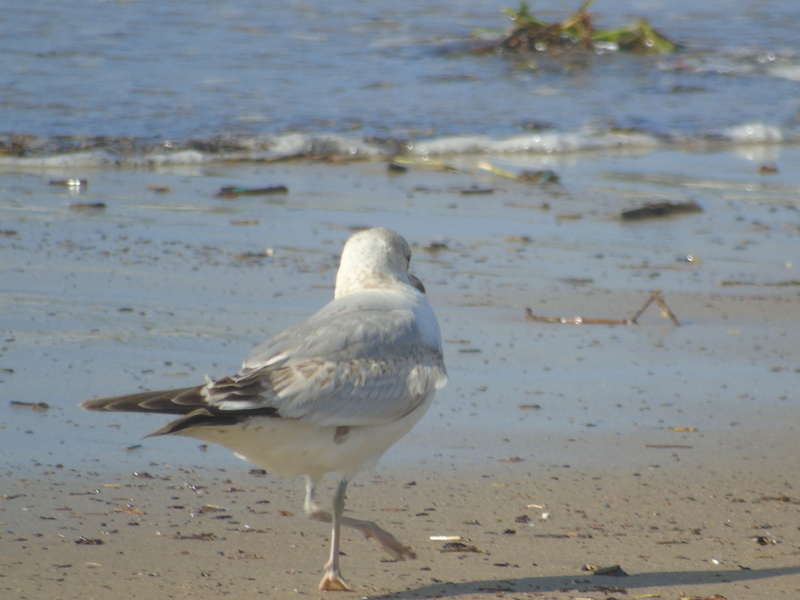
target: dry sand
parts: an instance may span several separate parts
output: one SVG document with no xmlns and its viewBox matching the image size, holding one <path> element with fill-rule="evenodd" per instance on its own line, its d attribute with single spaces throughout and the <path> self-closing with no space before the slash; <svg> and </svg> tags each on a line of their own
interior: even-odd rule
<svg viewBox="0 0 800 600">
<path fill-rule="evenodd" d="M 83 414 L 76 402 L 93 396 L 186 385 L 235 369 L 253 345 L 322 305 L 330 296 L 337 254 L 352 224 L 393 226 L 415 244 L 415 271 L 424 279 L 442 325 L 451 382 L 417 428 L 388 453 L 375 473 L 364 473 L 349 490 L 348 513 L 378 521 L 417 550 L 416 561 L 385 562 L 376 547 L 348 531 L 341 566 L 359 598 L 665 598 L 792 599 L 800 597 L 800 447 L 797 394 L 800 309 L 797 280 L 799 153 L 784 148 L 776 180 L 741 174 L 743 158 L 710 154 L 589 157 L 522 166 L 556 168 L 565 183 L 554 190 L 476 175 L 415 169 L 399 178 L 386 176 L 383 165 L 236 165 L 148 172 L 8 173 L 5 180 L 0 369 L 3 397 L 0 509 L 0 598 L 256 598 L 323 597 L 316 588 L 327 553 L 329 529 L 302 516 L 302 483 L 257 474 L 225 452 L 183 440 L 137 440 L 164 423 L 156 418 Z M 650 307 L 635 326 L 542 324 L 525 321 L 525 308 L 546 316 L 629 318 L 657 287 L 682 323 L 678 328 Z M 623 225 L 613 215 L 650 199 L 686 200 L 688 194 L 705 207 L 703 214 Z M 286 198 L 224 201 L 212 197 L 219 186 L 287 184 L 291 192 Z M 90 193 L 76 200 L 46 183 L 63 176 L 90 178 Z M 595 575 L 584 566 L 619 567 L 627 575 Z M 496 188 L 492 195 L 460 194 L 475 183 Z M 69 209 L 76 202 L 106 202 L 106 210 Z M 51 410 L 39 412 L 8 403 L 47 402 Z M 451 546 L 431 536 L 456 536 L 464 546 Z M 168 185 L 172 194 L 149 192 L 146 185 Z M 509 169 L 523 161 L 487 157 Z"/>
</svg>

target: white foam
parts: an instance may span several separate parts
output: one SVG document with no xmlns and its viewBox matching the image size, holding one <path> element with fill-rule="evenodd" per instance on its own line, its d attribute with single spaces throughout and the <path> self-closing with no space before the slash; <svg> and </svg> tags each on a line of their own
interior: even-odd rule
<svg viewBox="0 0 800 600">
<path fill-rule="evenodd" d="M 56 169 L 86 167 L 96 167 L 111 166 L 115 164 L 117 160 L 114 156 L 103 150 L 86 151 L 70 153 L 28 157 L 0 156 L 0 166 L 8 166 L 30 168 L 48 168 Z"/>
<path fill-rule="evenodd" d="M 665 142 L 650 133 L 601 131 L 587 129 L 575 132 L 540 132 L 503 138 L 492 138 L 485 136 L 454 136 L 425 141 L 409 145 L 411 152 L 422 155 L 494 153 L 559 153 L 620 147 L 655 147 Z"/>
<path fill-rule="evenodd" d="M 779 127 L 765 124 L 760 122 L 755 122 L 733 127 L 724 132 L 725 137 L 735 142 L 760 143 L 780 143 L 785 141 L 783 132 Z"/>
</svg>

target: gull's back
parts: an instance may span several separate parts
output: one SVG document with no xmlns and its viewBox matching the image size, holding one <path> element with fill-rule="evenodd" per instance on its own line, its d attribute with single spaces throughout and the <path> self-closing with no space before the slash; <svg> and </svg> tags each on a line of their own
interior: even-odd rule
<svg viewBox="0 0 800 600">
<path fill-rule="evenodd" d="M 84 406 L 91 409 L 183 414 L 152 435 L 178 434 L 220 444 L 269 471 L 286 475 L 306 474 L 316 478 L 330 470 L 351 474 L 374 462 L 418 421 L 430 405 L 435 392 L 447 382 L 438 324 L 419 280 L 408 272 L 410 250 L 404 238 L 389 230 L 378 228 L 353 234 L 344 247 L 333 301 L 305 320 L 289 328 L 257 347 L 236 374 L 192 388 L 129 395 L 86 402 Z"/>
</svg>

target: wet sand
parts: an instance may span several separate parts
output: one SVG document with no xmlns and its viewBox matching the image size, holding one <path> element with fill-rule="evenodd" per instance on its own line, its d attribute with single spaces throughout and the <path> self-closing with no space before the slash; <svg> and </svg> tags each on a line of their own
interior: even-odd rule
<svg viewBox="0 0 800 600">
<path fill-rule="evenodd" d="M 349 513 L 378 521 L 416 549 L 416 561 L 383 562 L 379 551 L 352 532 L 345 534 L 343 568 L 358 597 L 417 598 L 559 598 L 658 597 L 792 598 L 800 591 L 798 515 L 800 503 L 792 477 L 798 448 L 795 435 L 782 449 L 793 456 L 782 461 L 730 448 L 707 438 L 690 449 L 642 450 L 650 465 L 583 469 L 580 465 L 496 462 L 477 467 L 381 469 L 382 476 L 364 475 L 348 496 Z M 166 469 L 157 464 L 148 471 L 117 476 L 43 469 L 29 478 L 4 478 L 2 584 L 5 597 L 26 598 L 285 597 L 323 597 L 316 588 L 327 553 L 328 528 L 301 515 L 302 486 L 246 474 L 246 470 Z M 681 460 L 681 456 L 705 455 L 709 447 L 732 458 L 710 468 L 701 460 Z M 586 564 L 601 568 L 619 565 L 626 575 L 594 576 Z M 432 536 L 457 536 L 461 545 L 435 540 Z"/>
<path fill-rule="evenodd" d="M 757 161 L 720 153 L 489 159 L 505 168 L 552 168 L 563 178 L 560 186 L 531 186 L 485 174 L 417 169 L 391 177 L 382 163 L 222 165 L 142 171 L 16 172 L 4 173 L 1 380 L 3 390 L 0 591 L 9 598 L 314 597 L 326 555 L 328 528 L 302 516 L 302 482 L 261 477 L 226 452 L 182 440 L 138 440 L 164 423 L 156 418 L 82 413 L 75 404 L 93 396 L 186 385 L 234 370 L 255 344 L 324 304 L 330 297 L 338 252 L 353 225 L 386 225 L 398 230 L 414 244 L 414 270 L 425 282 L 442 326 L 451 381 L 424 420 L 349 491 L 348 509 L 353 516 L 377 520 L 417 550 L 416 561 L 384 562 L 368 541 L 346 534 L 342 569 L 360 597 L 557 598 L 661 597 L 792 598 L 800 592 L 797 361 L 800 315 L 796 267 L 798 232 L 798 152 L 791 147 L 770 158 L 780 169 L 772 179 L 758 174 Z M 630 318 L 656 288 L 682 323 L 678 328 L 651 305 L 635 326 L 535 323 L 525 319 L 525 308 L 545 317 Z M 637 223 L 620 223 L 617 213 L 648 201 L 695 199 L 705 212 Z M 216 190 L 229 185 L 288 185 L 287 196 L 219 200 Z M 76 196 L 47 182 L 65 176 L 89 179 L 88 191 Z M 583 565 L 620 566 L 627 576 L 593 576 Z M 460 536 L 466 546 L 455 552 L 430 536 Z M 51 409 L 37 412 L 10 402 L 47 402 Z M 476 186 L 493 188 L 492 194 L 462 194 Z M 461 167 L 479 157 L 459 157 L 452 162 Z M 106 209 L 77 207 L 100 202 Z"/>
</svg>

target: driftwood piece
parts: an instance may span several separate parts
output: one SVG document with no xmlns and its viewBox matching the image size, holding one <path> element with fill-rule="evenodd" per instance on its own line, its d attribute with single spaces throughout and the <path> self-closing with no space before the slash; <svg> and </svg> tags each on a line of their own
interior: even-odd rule
<svg viewBox="0 0 800 600">
<path fill-rule="evenodd" d="M 703 212 L 702 207 L 696 202 L 692 200 L 688 202 L 668 202 L 668 201 L 652 203 L 648 203 L 638 208 L 623 211 L 620 215 L 621 220 L 641 220 L 651 218 L 661 218 L 679 214 Z"/>
<path fill-rule="evenodd" d="M 35 402 L 15 401 L 11 401 L 10 404 L 13 407 L 26 408 L 30 409 L 34 411 L 44 411 L 50 409 L 50 405 L 45 402 Z"/>
<path fill-rule="evenodd" d="M 266 187 L 256 188 L 252 188 L 240 186 L 228 186 L 221 188 L 215 197 L 229 199 L 244 196 L 282 195 L 289 192 L 288 187 L 284 185 L 275 185 Z"/>
<path fill-rule="evenodd" d="M 530 308 L 526 308 L 526 320 L 537 322 L 567 324 L 573 324 L 577 325 L 584 324 L 623 325 L 634 325 L 638 324 L 638 319 L 649 306 L 654 302 L 661 310 L 662 316 L 671 320 L 675 326 L 680 326 L 680 322 L 661 296 L 661 290 L 655 290 L 640 309 L 636 313 L 632 318 L 626 319 L 590 318 L 578 316 L 569 318 L 565 317 L 535 316 Z"/>
</svg>

